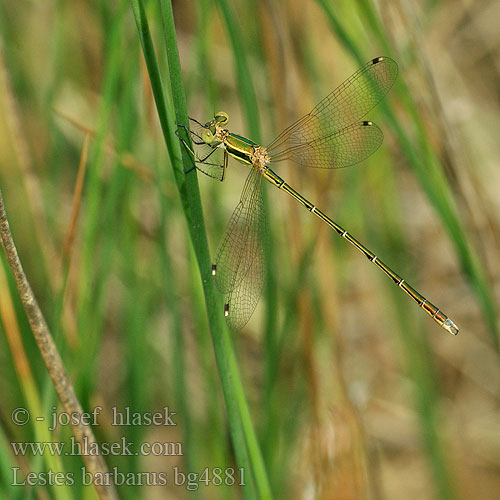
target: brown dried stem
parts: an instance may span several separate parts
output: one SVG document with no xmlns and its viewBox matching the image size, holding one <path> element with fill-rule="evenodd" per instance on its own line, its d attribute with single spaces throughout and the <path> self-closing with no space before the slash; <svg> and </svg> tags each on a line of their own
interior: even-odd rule
<svg viewBox="0 0 500 500">
<path fill-rule="evenodd" d="M 74 388 L 69 378 L 44 317 L 22 267 L 10 230 L 1 190 L 0 191 L 0 238 L 3 249 L 14 278 L 20 297 L 35 339 L 55 388 L 65 410 L 69 414 L 73 413 L 82 414 L 83 411 L 75 393 Z M 91 449 L 97 445 L 91 427 L 81 423 L 72 425 L 73 433 L 83 449 Z M 94 477 L 102 475 L 106 477 L 107 467 L 101 455 L 82 455 L 88 472 Z M 119 500 L 114 485 L 108 486 L 94 485 L 100 500 Z"/>
</svg>

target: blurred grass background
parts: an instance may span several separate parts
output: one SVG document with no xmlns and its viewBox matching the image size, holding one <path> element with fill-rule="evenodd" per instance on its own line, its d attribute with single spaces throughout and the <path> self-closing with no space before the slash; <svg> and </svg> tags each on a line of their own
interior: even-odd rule
<svg viewBox="0 0 500 500">
<path fill-rule="evenodd" d="M 286 126 L 305 113 L 367 60 L 380 55 L 390 55 L 401 66 L 397 84 L 381 106 L 368 115 L 385 130 L 384 146 L 370 159 L 357 167 L 331 173 L 282 165 L 277 172 L 374 251 L 457 323 L 462 332 L 455 338 L 445 333 L 357 252 L 284 194 L 266 187 L 270 227 L 269 278 L 262 301 L 247 328 L 232 338 L 274 498 L 327 499 L 496 499 L 500 490 L 500 373 L 498 360 L 499 234 L 498 171 L 500 2 L 425 1 L 328 1 L 202 0 L 172 3 L 189 114 L 204 122 L 220 109 L 229 112 L 231 130 L 267 144 Z M 0 181 L 19 255 L 53 332 L 84 408 L 104 407 L 96 437 L 103 441 L 183 442 L 184 457 L 108 457 L 108 466 L 131 472 L 237 466 L 210 338 L 199 272 L 161 132 L 129 2 L 80 2 L 8 2 L 0 5 Z M 49 433 L 45 424 L 14 425 L 9 414 L 20 405 L 45 416 L 57 404 L 3 257 L 0 272 L 0 499 L 96 498 L 91 487 L 12 487 L 12 466 L 28 471 L 79 471 L 80 457 L 15 457 L 9 441 L 69 440 L 68 428 Z M 199 176 L 207 232 L 213 253 L 241 191 L 247 169 L 232 161 L 224 184 Z M 197 492 L 170 485 L 162 487 L 119 486 L 120 498 L 256 498 L 252 488 L 201 486 Z M 149 426 L 111 427 L 112 405 L 143 412 L 169 407 L 177 412 L 175 429 Z M 159 4 L 151 0 L 145 5 L 165 85 L 168 77 Z M 78 171 L 84 180 L 81 198 L 77 188 Z"/>
</svg>

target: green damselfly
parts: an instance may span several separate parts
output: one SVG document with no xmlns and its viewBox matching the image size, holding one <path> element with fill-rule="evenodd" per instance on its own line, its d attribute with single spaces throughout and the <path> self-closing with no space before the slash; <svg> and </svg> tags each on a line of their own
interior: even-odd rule
<svg viewBox="0 0 500 500">
<path fill-rule="evenodd" d="M 289 194 L 359 250 L 388 276 L 440 325 L 454 335 L 458 334 L 458 328 L 450 319 L 349 233 L 291 187 L 267 165 L 271 162 L 291 160 L 300 164 L 320 168 L 342 168 L 361 162 L 375 152 L 383 141 L 382 131 L 372 121 L 360 121 L 388 92 L 397 77 L 398 69 L 396 62 L 387 57 L 378 57 L 368 62 L 318 104 L 312 111 L 290 126 L 265 148 L 246 138 L 235 134 L 224 128 L 228 122 L 227 112 L 217 112 L 211 121 L 203 124 L 191 118 L 191 128 L 184 127 L 198 151 L 193 151 L 187 142 L 178 134 L 183 144 L 192 154 L 195 167 L 207 175 L 223 181 L 229 156 L 250 167 L 240 201 L 232 215 L 217 252 L 211 272 L 219 289 L 224 295 L 224 314 L 231 329 L 240 329 L 246 324 L 257 305 L 265 278 L 264 247 L 266 232 L 261 186 L 263 178 Z"/>
</svg>

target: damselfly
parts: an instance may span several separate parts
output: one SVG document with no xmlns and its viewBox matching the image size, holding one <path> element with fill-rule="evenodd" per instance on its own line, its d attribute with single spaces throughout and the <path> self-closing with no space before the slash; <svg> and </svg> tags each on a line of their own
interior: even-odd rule
<svg viewBox="0 0 500 500">
<path fill-rule="evenodd" d="M 287 128 L 268 147 L 263 147 L 249 139 L 235 134 L 224 128 L 228 122 L 227 112 L 217 112 L 211 121 L 203 124 L 191 118 L 191 128 L 184 127 L 197 147 L 196 153 L 179 134 L 183 144 L 192 154 L 195 167 L 204 173 L 219 180 L 223 180 L 229 156 L 250 167 L 240 201 L 232 215 L 218 250 L 211 271 L 218 288 L 224 295 L 224 313 L 230 328 L 241 329 L 252 315 L 260 296 L 265 277 L 264 248 L 266 232 L 261 185 L 262 178 L 289 194 L 359 250 L 388 276 L 440 325 L 456 336 L 458 328 L 449 318 L 348 232 L 290 186 L 269 167 L 269 163 L 288 160 L 312 167 L 332 169 L 346 167 L 363 161 L 377 150 L 384 138 L 380 128 L 370 121 L 360 121 L 388 92 L 397 77 L 398 69 L 396 62 L 387 57 L 379 57 L 367 63 L 325 98 L 309 113 Z"/>
</svg>

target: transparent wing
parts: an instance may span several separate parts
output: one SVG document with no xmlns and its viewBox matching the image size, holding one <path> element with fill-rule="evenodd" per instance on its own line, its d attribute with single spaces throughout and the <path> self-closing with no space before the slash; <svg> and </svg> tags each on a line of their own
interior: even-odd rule
<svg viewBox="0 0 500 500">
<path fill-rule="evenodd" d="M 261 186 L 262 177 L 257 169 L 252 169 L 246 180 L 240 201 L 232 215 L 217 251 L 214 267 L 217 288 L 225 295 L 225 312 L 228 323 L 233 329 L 239 329 L 248 321 L 259 299 L 264 279 L 264 256 L 263 243 L 266 237 L 266 233 Z"/>
<path fill-rule="evenodd" d="M 234 330 L 239 330 L 246 325 L 253 313 L 259 300 L 261 294 L 265 279 L 264 251 L 263 246 L 260 246 L 254 255 L 252 261 L 248 270 L 239 283 L 225 298 L 225 304 L 224 309 L 228 326 Z"/>
<path fill-rule="evenodd" d="M 285 148 L 309 143 L 340 131 L 361 120 L 387 93 L 394 83 L 398 72 L 397 63 L 388 57 L 379 57 L 369 62 L 350 77 L 324 99 L 309 113 L 283 131 L 267 148 L 268 152 L 272 155 Z"/>
<path fill-rule="evenodd" d="M 256 169 L 252 169 L 247 178 L 240 200 L 231 217 L 217 251 L 215 260 L 216 270 L 215 278 L 217 287 L 222 293 L 228 293 L 238 286 L 250 267 L 254 258 L 262 244 L 261 238 L 264 233 L 264 220 L 261 185 L 262 177 Z"/>
<path fill-rule="evenodd" d="M 365 121 L 350 126 L 340 131 L 303 144 L 292 146 L 271 157 L 271 161 L 291 160 L 295 162 L 317 168 L 341 168 L 353 165 L 366 159 L 379 148 L 383 141 L 383 133 L 377 125 L 369 121 Z"/>
<path fill-rule="evenodd" d="M 224 175 L 224 151 L 220 148 L 215 148 L 215 151 L 209 157 L 204 159 L 203 161 L 199 160 L 195 157 L 195 165 L 197 169 L 206 175 L 222 182 Z"/>
</svg>

